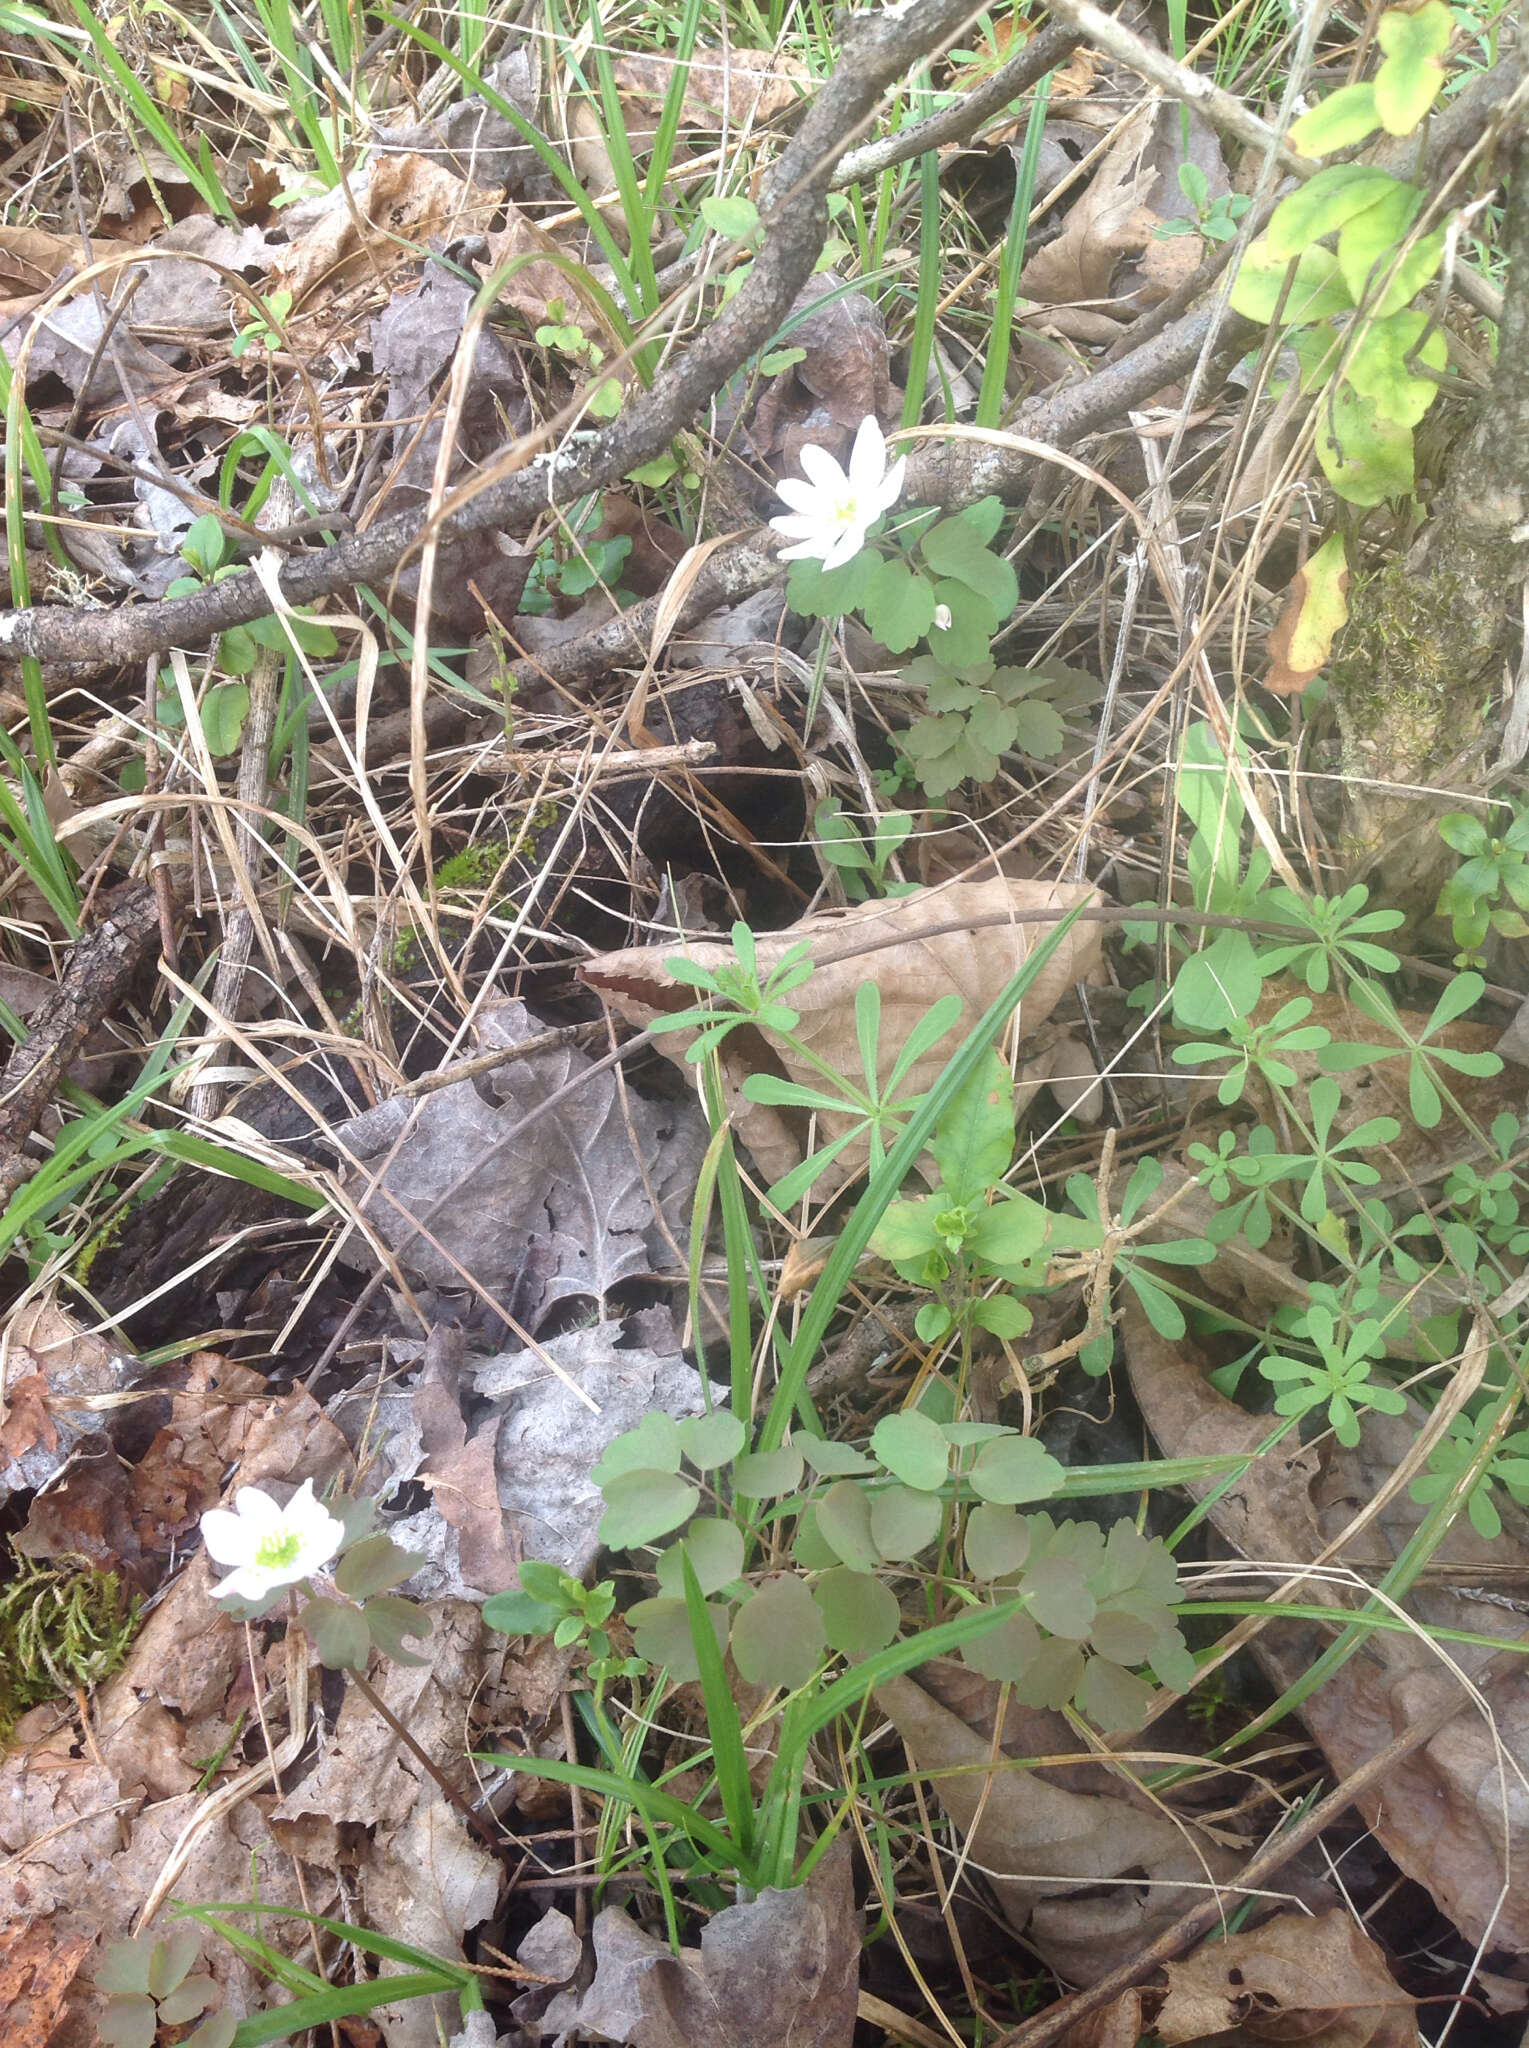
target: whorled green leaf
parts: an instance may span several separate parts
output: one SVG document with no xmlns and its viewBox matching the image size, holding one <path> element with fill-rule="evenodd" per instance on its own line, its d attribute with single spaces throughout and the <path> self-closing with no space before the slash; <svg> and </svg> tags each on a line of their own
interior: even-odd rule
<svg viewBox="0 0 1529 2048">
<path fill-rule="evenodd" d="M 360 1609 L 325 1599 L 309 1601 L 301 1613 L 300 1620 L 325 1668 L 332 1670 L 346 1669 L 365 1670 L 371 1647 L 371 1635 Z"/>
<path fill-rule="evenodd" d="M 1003 1505 L 1046 1499 L 1060 1492 L 1066 1478 L 1063 1466 L 1034 1439 L 1016 1436 L 997 1439 L 979 1449 L 966 1482 L 982 1501 Z"/>
<path fill-rule="evenodd" d="M 949 1473 L 950 1447 L 939 1425 L 917 1410 L 905 1410 L 884 1417 L 877 1423 L 871 1438 L 871 1449 L 887 1470 L 909 1487 L 929 1493 L 941 1487 Z"/>
<path fill-rule="evenodd" d="M 147 1994 L 154 1949 L 159 1945 L 152 1935 L 145 1935 L 114 1942 L 106 1949 L 96 1970 L 94 1980 L 97 1989 L 106 1993 Z"/>
<path fill-rule="evenodd" d="M 384 1593 L 370 1598 L 363 1604 L 362 1615 L 374 1645 L 393 1661 L 406 1666 L 423 1666 L 428 1660 L 408 1652 L 404 1646 L 406 1639 L 422 1639 L 434 1632 L 431 1618 L 418 1603 L 396 1595 Z"/>
<path fill-rule="evenodd" d="M 938 1539 L 943 1519 L 943 1506 L 937 1494 L 921 1491 L 905 1486 L 882 1487 L 872 1494 L 870 1502 L 870 1532 L 872 1541 L 881 1558 L 890 1561 L 911 1560 Z"/>
<path fill-rule="evenodd" d="M 159 1998 L 159 2016 L 161 2021 L 177 2026 L 183 2026 L 197 2019 L 219 2001 L 219 1987 L 209 1975 L 199 1973 L 184 1978 L 175 1988 Z"/>
<path fill-rule="evenodd" d="M 1374 102 L 1379 122 L 1390 136 L 1410 135 L 1428 113 L 1444 84 L 1443 58 L 1448 49 L 1453 29 L 1453 14 L 1443 0 L 1428 0 L 1417 9 L 1391 8 L 1382 14 L 1375 33 L 1384 57 L 1374 81 Z"/>
<path fill-rule="evenodd" d="M 752 1683 L 794 1690 L 811 1680 L 823 1663 L 826 1640 L 820 1609 L 803 1580 L 791 1574 L 769 1579 L 736 1611 L 731 1632 L 732 1656 L 741 1675 Z"/>
<path fill-rule="evenodd" d="M 898 1634 L 901 1618 L 896 1596 L 876 1575 L 839 1566 L 824 1573 L 812 1587 L 812 1596 L 817 1605 L 828 1646 L 849 1656 L 871 1654 L 888 1646 Z"/>
<path fill-rule="evenodd" d="M 1337 254 L 1339 269 L 1356 305 L 1363 299 L 1371 283 L 1371 274 L 1377 264 L 1388 266 L 1421 208 L 1425 197 L 1416 187 L 1394 180 L 1372 205 L 1353 214 L 1345 223 L 1338 237 Z"/>
<path fill-rule="evenodd" d="M 601 1485 L 607 1505 L 599 1526 L 599 1541 L 611 1549 L 623 1549 L 652 1542 L 679 1527 L 693 1514 L 701 1496 L 697 1487 L 674 1473 L 652 1469 L 621 1471 Z"/>
<path fill-rule="evenodd" d="M 336 1586 L 351 1599 L 362 1600 L 373 1594 L 387 1591 L 413 1576 L 427 1560 L 424 1554 L 407 1551 L 386 1536 L 380 1534 L 367 1537 L 346 1551 L 335 1568 L 333 1575 Z"/>
<path fill-rule="evenodd" d="M 655 1568 L 660 1594 L 684 1600 L 682 1556 L 688 1554 L 703 1595 L 718 1593 L 738 1579 L 744 1569 L 745 1553 L 744 1537 L 734 1522 L 721 1518 L 697 1518 L 688 1524 L 683 1538 L 660 1555 Z"/>
</svg>

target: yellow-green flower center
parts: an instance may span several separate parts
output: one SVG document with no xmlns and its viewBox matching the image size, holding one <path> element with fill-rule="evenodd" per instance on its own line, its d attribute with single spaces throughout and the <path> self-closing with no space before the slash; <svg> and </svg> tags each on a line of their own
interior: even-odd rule
<svg viewBox="0 0 1529 2048">
<path fill-rule="evenodd" d="M 289 1568 L 298 1558 L 300 1547 L 300 1538 L 296 1531 L 281 1528 L 262 1539 L 256 1550 L 254 1563 L 261 1569 L 278 1570 Z"/>
</svg>

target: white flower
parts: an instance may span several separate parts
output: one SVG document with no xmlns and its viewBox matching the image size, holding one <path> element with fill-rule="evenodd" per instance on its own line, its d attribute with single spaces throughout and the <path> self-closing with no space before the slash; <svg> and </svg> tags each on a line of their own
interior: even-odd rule
<svg viewBox="0 0 1529 2048">
<path fill-rule="evenodd" d="M 934 627 L 942 631 L 950 631 L 952 624 L 952 614 L 948 605 L 942 604 L 937 604 L 934 609 L 933 622 Z"/>
<path fill-rule="evenodd" d="M 895 503 L 902 490 L 906 458 L 900 457 L 888 467 L 885 439 L 875 416 L 866 416 L 856 433 L 847 473 L 827 450 L 812 443 L 801 449 L 800 462 L 808 480 L 787 479 L 778 486 L 778 495 L 791 508 L 789 516 L 776 517 L 768 523 L 795 544 L 779 551 L 780 560 L 818 559 L 828 571 L 850 561 L 863 548 L 868 527 Z"/>
<path fill-rule="evenodd" d="M 214 1598 L 236 1598 L 254 1605 L 279 1588 L 299 1581 L 332 1560 L 344 1539 L 344 1526 L 316 1500 L 310 1477 L 284 1508 L 258 1487 L 242 1487 L 235 1496 L 235 1512 L 213 1508 L 202 1515 L 201 1528 L 208 1554 L 219 1564 L 239 1567 L 214 1590 Z"/>
</svg>

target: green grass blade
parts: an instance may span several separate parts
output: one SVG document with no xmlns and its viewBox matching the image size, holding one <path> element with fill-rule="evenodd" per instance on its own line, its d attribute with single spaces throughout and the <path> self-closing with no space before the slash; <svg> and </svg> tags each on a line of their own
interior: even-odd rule
<svg viewBox="0 0 1529 2048">
<path fill-rule="evenodd" d="M 1049 100 L 1052 73 L 1039 80 L 1029 114 L 1023 148 L 1018 162 L 1015 191 L 996 284 L 988 351 L 975 416 L 977 425 L 990 428 L 998 426 L 1005 407 L 1005 386 L 1011 348 L 1014 314 L 1035 187 L 1042 136 Z"/>
<path fill-rule="evenodd" d="M 931 363 L 944 253 L 941 242 L 940 188 L 937 155 L 930 150 L 919 159 L 920 210 L 918 282 L 913 331 L 910 342 L 902 425 L 909 428 L 919 422 Z M 944 413 L 950 418 L 948 402 Z"/>
<path fill-rule="evenodd" d="M 687 0 L 673 52 L 674 69 L 665 97 L 650 156 L 644 197 L 649 218 L 656 215 L 661 204 L 690 77 L 691 61 L 701 21 L 701 0 Z"/>
<path fill-rule="evenodd" d="M 739 1865 L 737 1844 L 691 1805 L 638 1779 L 618 1776 L 613 1772 L 558 1759 L 500 1754 L 478 1753 L 475 1761 L 570 1785 L 631 1806 L 646 1822 L 665 1821 L 713 1853 L 718 1869 L 738 1869 L 745 1883 L 753 1883 L 753 1871 Z"/>
<path fill-rule="evenodd" d="M 711 1616 L 687 1551 L 680 1550 L 687 1613 L 698 1666 L 717 1782 L 724 1813 L 741 1862 L 750 1862 L 754 1853 L 755 1820 L 752 1790 L 740 1719 L 712 1624 Z"/>
</svg>

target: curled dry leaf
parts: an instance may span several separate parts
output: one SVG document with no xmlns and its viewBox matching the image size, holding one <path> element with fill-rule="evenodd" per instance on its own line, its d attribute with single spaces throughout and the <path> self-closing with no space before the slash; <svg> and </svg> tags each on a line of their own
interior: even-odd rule
<svg viewBox="0 0 1529 2048">
<path fill-rule="evenodd" d="M 1500 1604 L 1492 1588 L 1504 1572 L 1529 1574 L 1529 1518 L 1502 1499 L 1503 1534 L 1489 1543 L 1460 1516 L 1433 1554 L 1431 1577 L 1408 1596 L 1406 1609 L 1421 1625 L 1416 1633 L 1377 1631 L 1299 1710 L 1341 1781 L 1455 1687 L 1462 1709 L 1440 1733 L 1392 1769 L 1380 1791 L 1357 1802 L 1365 1820 L 1401 1871 L 1426 1887 L 1467 1940 L 1521 1953 L 1529 1951 L 1529 1895 L 1507 1881 L 1529 1853 L 1529 1814 L 1520 1788 L 1529 1776 L 1529 1677 L 1521 1668 L 1482 1685 L 1490 1719 L 1471 1701 L 1424 1631 L 1440 1627 L 1511 1642 L 1529 1639 L 1529 1617 Z M 1252 1458 L 1248 1470 L 1209 1510 L 1216 1527 L 1244 1558 L 1274 1562 L 1268 1581 L 1278 1586 L 1294 1567 L 1326 1554 L 1366 1505 L 1374 1502 L 1416 1440 L 1424 1414 L 1414 1405 L 1402 1418 L 1363 1414 L 1358 1451 L 1348 1454 L 1330 1442 L 1302 1446 L 1295 1434 L 1261 1457 L 1252 1455 L 1269 1434 L 1269 1418 L 1246 1413 L 1212 1387 L 1205 1375 L 1215 1363 L 1190 1336 L 1170 1343 L 1158 1335 L 1127 1291 L 1121 1315 L 1132 1390 L 1161 1453 L 1171 1458 L 1242 1453 Z M 1394 1564 L 1422 1517 L 1405 1478 L 1392 1497 L 1329 1561 L 1372 1583 Z M 1270 1620 L 1251 1645 L 1277 1691 L 1303 1676 L 1333 1639 L 1330 1626 Z M 1301 1582 L 1288 1597 L 1343 1613 L 1358 1600 L 1321 1574 Z M 1475 1643 L 1454 1641 L 1447 1652 L 1468 1677 L 1479 1673 L 1493 1652 Z"/>
<path fill-rule="evenodd" d="M 990 1700 L 991 1687 L 955 1712 L 913 1679 L 899 1676 L 878 1687 L 874 1698 L 900 1733 L 916 1771 L 929 1780 L 944 1809 L 965 1835 L 965 1853 L 991 1886 L 1005 1918 L 1061 1977 L 1083 1985 L 1096 1981 L 1171 1924 L 1206 1884 L 1231 1874 L 1237 1858 L 1113 1779 L 1106 1791 L 1076 1790 L 1035 1769 L 1008 1768 L 1009 1757 L 1077 1746 L 1062 1718 L 1037 1715 L 1020 1722 L 1012 1742 L 1008 1723 L 996 1757 L 992 1737 L 973 1724 Z"/>
<path fill-rule="evenodd" d="M 827 1852 L 804 1887 L 787 1890 L 766 1888 L 752 1901 L 715 1913 L 703 1930 L 700 1949 L 674 1955 L 665 1942 L 645 1932 L 619 1908 L 601 1912 L 592 1930 L 597 1973 L 587 1992 L 562 1994 L 550 2004 L 542 2022 L 544 2034 L 580 2032 L 648 2048 L 712 2048 L 721 2039 L 731 2048 L 848 2048 L 855 2028 L 860 1950 L 860 1916 L 854 1901 L 850 1850 L 843 1840 Z"/>
<path fill-rule="evenodd" d="M 705 134 L 733 133 L 766 123 L 799 103 L 811 88 L 811 73 L 803 62 L 782 51 L 696 46 L 692 56 L 680 114 L 681 127 Z M 643 137 L 654 131 L 674 74 L 674 59 L 661 54 L 626 54 L 615 59 L 614 74 L 628 114 L 629 137 L 634 148 L 643 147 Z"/>
<path fill-rule="evenodd" d="M 1271 666 L 1264 679 L 1264 688 L 1283 696 L 1301 696 L 1327 663 L 1332 644 L 1348 615 L 1347 595 L 1349 579 L 1343 536 L 1334 534 L 1313 554 L 1292 579 L 1281 615 L 1267 638 Z"/>
<path fill-rule="evenodd" d="M 1154 107 L 1148 102 L 1126 123 L 1079 198 L 1069 207 L 1060 234 L 1025 262 L 1019 286 L 1025 297 L 1056 309 L 1047 324 L 1075 339 L 1094 341 L 1113 339 L 1119 333 L 1119 319 L 1107 312 L 1117 265 L 1127 258 L 1140 256 L 1150 247 L 1161 217 L 1145 202 L 1159 172 L 1147 155 L 1153 135 Z"/>
<path fill-rule="evenodd" d="M 1415 2048 L 1420 2039 L 1413 2000 L 1400 1989 L 1388 1970 L 1382 1952 L 1344 1910 L 1309 1917 L 1284 1914 L 1253 1930 L 1205 1942 L 1185 1961 L 1167 1964 L 1168 1993 L 1153 2029 L 1169 2048 L 1244 2030 L 1256 2038 L 1321 2044 L 1321 2048 Z"/>
<path fill-rule="evenodd" d="M 360 277 L 372 283 L 425 256 L 432 236 L 444 242 L 486 230 L 498 207 L 498 195 L 469 184 L 420 154 L 404 153 L 378 157 L 366 172 L 307 207 L 294 208 L 288 218 L 293 240 L 272 265 L 271 283 L 291 292 L 295 310 L 313 312 L 321 295 L 326 301 Z"/>
<path fill-rule="evenodd" d="M 807 941 L 817 964 L 811 979 L 790 994 L 801 1040 L 841 1075 L 861 1074 L 854 1003 L 862 983 L 873 982 L 880 994 L 880 1073 L 887 1073 L 914 1026 L 937 1000 L 953 992 L 963 1000 L 963 1019 L 908 1070 L 903 1091 L 913 1097 L 933 1085 L 958 1043 L 1050 930 L 1050 921 L 1002 922 L 1024 912 L 1064 912 L 1096 896 L 1088 887 L 996 879 L 926 890 L 899 900 L 813 914 L 784 931 L 758 937 L 759 972 L 765 977 L 791 946 Z M 635 948 L 596 957 L 579 972 L 630 1023 L 645 1026 L 664 1013 L 690 1008 L 694 991 L 674 980 L 658 950 Z M 742 1100 L 741 1083 L 766 1057 L 756 1034 L 729 1037 L 720 1048 L 724 1082 L 737 1130 L 763 1172 L 777 1179 L 802 1157 L 800 1139 L 781 1111 Z M 1080 922 L 1045 966 L 1016 1013 L 1019 1043 L 1040 1027 L 1068 989 L 1094 971 L 1101 955 L 1101 926 Z M 695 941 L 684 948 L 685 958 L 714 971 L 733 959 L 732 947 L 720 941 Z M 865 1160 L 865 1150 L 849 1147 L 816 1185 L 821 1193 L 844 1182 Z M 821 1077 L 785 1049 L 780 1057 L 792 1081 L 821 1087 Z M 817 1124 L 820 1144 L 848 1129 L 848 1120 L 825 1112 Z M 691 1034 L 677 1031 L 658 1041 L 670 1058 L 681 1059 Z"/>
<path fill-rule="evenodd" d="M 79 1322 L 51 1298 L 28 1302 L 12 1319 L 6 1334 L 6 1361 L 0 1406 L 0 1501 L 19 1491 L 36 1491 L 63 1466 L 74 1446 L 97 1426 L 91 1404 L 99 1397 L 116 1394 L 129 1384 L 138 1372 L 138 1360 L 114 1351 L 98 1336 L 87 1334 Z"/>
</svg>

